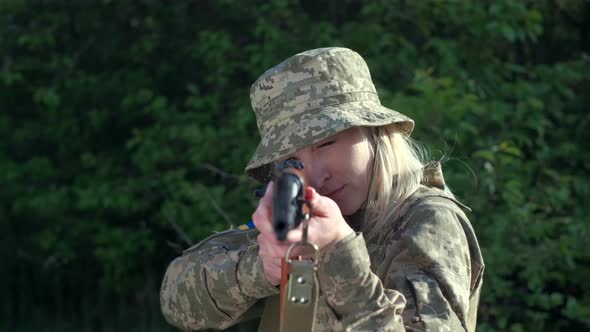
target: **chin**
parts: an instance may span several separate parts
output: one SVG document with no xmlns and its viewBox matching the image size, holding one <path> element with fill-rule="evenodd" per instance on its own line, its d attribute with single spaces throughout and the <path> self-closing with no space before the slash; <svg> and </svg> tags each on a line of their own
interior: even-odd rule
<svg viewBox="0 0 590 332">
<path fill-rule="evenodd" d="M 338 204 L 338 205 L 343 216 L 348 216 L 353 214 L 359 209 L 357 208 L 350 207 L 353 205 L 349 203 L 341 203 L 343 204 Z"/>
</svg>

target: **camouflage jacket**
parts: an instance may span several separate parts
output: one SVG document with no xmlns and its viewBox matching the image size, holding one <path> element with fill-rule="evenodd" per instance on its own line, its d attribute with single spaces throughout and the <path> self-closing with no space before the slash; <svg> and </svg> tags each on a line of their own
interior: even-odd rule
<svg viewBox="0 0 590 332">
<path fill-rule="evenodd" d="M 321 290 L 315 326 L 315 331 L 474 331 L 484 266 L 479 246 L 471 224 L 462 209 L 463 205 L 435 187 L 422 186 L 404 204 L 390 224 L 391 228 L 383 232 L 380 238 L 366 241 L 361 233 L 353 234 L 327 250 L 320 263 L 318 274 Z M 262 316 L 261 331 L 278 331 L 278 311 L 276 307 L 279 290 L 266 279 L 258 253 L 257 230 L 231 230 L 213 235 L 186 251 L 168 266 L 161 289 L 161 309 L 168 322 L 186 331 L 214 328 L 223 329 L 243 320 Z"/>
</svg>

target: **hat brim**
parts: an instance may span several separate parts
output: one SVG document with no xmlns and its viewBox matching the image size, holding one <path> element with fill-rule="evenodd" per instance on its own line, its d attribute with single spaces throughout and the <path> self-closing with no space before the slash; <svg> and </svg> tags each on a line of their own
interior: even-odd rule
<svg viewBox="0 0 590 332">
<path fill-rule="evenodd" d="M 365 100 L 321 107 L 291 116 L 286 120 L 273 126 L 265 131 L 255 152 L 245 169 L 246 174 L 261 182 L 268 182 L 271 177 L 272 164 L 307 146 L 314 144 L 339 132 L 354 127 L 374 127 L 392 124 L 397 124 L 403 133 L 409 137 L 414 127 L 414 123 L 412 119 L 398 112 L 385 107 L 376 102 Z"/>
</svg>

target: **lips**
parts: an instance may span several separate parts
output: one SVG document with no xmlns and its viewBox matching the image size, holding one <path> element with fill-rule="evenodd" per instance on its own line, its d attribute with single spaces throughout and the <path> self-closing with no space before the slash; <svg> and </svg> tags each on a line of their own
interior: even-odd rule
<svg viewBox="0 0 590 332">
<path fill-rule="evenodd" d="M 333 200 L 334 200 L 337 195 L 341 192 L 344 187 L 345 186 L 342 186 L 338 188 L 337 189 L 332 191 L 325 195 Z"/>
</svg>

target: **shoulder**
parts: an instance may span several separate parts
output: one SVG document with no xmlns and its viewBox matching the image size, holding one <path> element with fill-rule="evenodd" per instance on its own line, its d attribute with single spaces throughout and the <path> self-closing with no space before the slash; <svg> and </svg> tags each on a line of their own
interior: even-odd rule
<svg viewBox="0 0 590 332">
<path fill-rule="evenodd" d="M 410 210 L 410 208 L 419 206 L 423 208 L 427 207 L 432 208 L 458 210 L 464 213 L 472 210 L 456 198 L 451 193 L 441 189 L 421 185 L 421 186 L 401 204 L 406 206 L 406 210 Z"/>
<path fill-rule="evenodd" d="M 398 207 L 399 211 L 393 215 L 396 220 L 393 220 L 396 230 L 406 228 L 409 222 L 436 222 L 457 220 L 460 219 L 469 222 L 466 212 L 470 212 L 471 209 L 449 194 L 442 190 L 424 186 L 422 186 L 411 195 Z"/>
<path fill-rule="evenodd" d="M 227 251 L 238 250 L 244 249 L 253 246 L 257 245 L 257 237 L 259 233 L 255 228 L 249 229 L 244 229 L 242 226 L 217 233 L 211 235 L 198 243 L 187 249 L 183 253 L 183 255 L 188 253 L 206 249 L 207 250 L 214 248 L 221 248 Z"/>
<path fill-rule="evenodd" d="M 469 255 L 474 268 L 479 267 L 483 268 L 483 260 L 478 240 L 474 229 L 467 215 L 470 209 L 453 197 L 449 196 L 442 190 L 424 187 L 411 196 L 406 203 L 405 211 L 395 223 L 395 228 L 390 237 L 401 239 L 411 242 L 416 246 L 439 250 L 449 256 L 452 252 L 462 251 Z"/>
<path fill-rule="evenodd" d="M 388 223 L 390 227 L 382 233 L 381 244 L 386 245 L 393 242 L 401 241 L 405 243 L 414 241 L 426 244 L 452 240 L 455 244 L 478 246 L 474 231 L 466 212 L 470 209 L 450 195 L 439 189 L 422 186 L 419 189 L 402 202 L 390 216 Z"/>
</svg>

